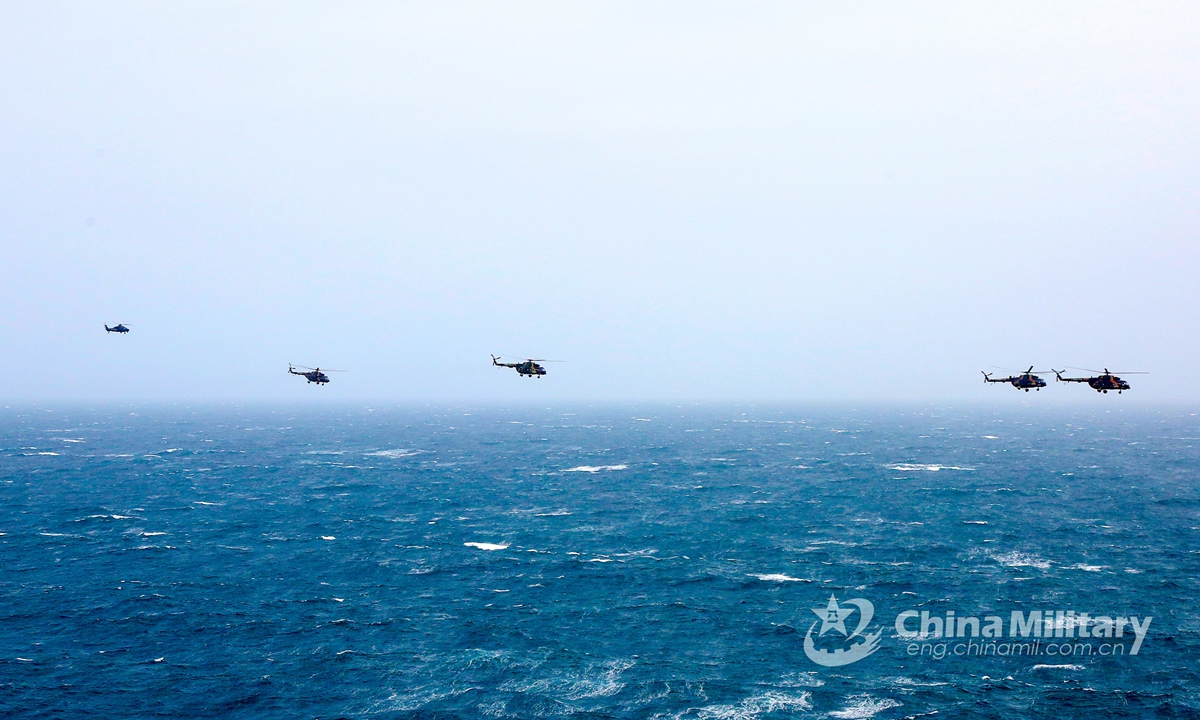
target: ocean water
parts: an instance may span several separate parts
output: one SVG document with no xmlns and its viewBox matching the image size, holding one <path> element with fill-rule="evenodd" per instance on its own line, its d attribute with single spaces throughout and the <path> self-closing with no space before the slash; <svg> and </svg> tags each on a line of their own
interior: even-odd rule
<svg viewBox="0 0 1200 720">
<path fill-rule="evenodd" d="M 186 408 L 8 409 L 0 417 L 0 710 L 4 717 L 779 718 L 1195 717 L 1199 713 L 1200 417 L 1182 410 L 1120 411 L 1118 398 L 1104 398 L 1095 411 L 875 410 L 739 407 L 204 409 Z M 1001 618 L 1003 637 L 944 637 L 948 612 L 958 617 Z M 1057 619 L 1021 636 L 1009 636 L 1013 612 L 1030 621 L 1036 611 Z M 1079 637 L 1079 628 L 1101 632 L 1083 613 L 1121 625 L 1123 636 Z M 848 658 L 873 636 L 876 649 L 853 662 L 829 666 L 810 658 Z M 928 622 L 925 638 L 900 637 L 895 620 L 908 632 Z M 969 642 L 992 646 L 991 655 L 954 650 Z"/>
</svg>

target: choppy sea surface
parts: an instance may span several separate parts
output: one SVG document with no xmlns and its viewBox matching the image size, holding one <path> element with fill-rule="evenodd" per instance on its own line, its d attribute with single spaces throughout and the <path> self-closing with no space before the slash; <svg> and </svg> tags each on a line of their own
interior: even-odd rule
<svg viewBox="0 0 1200 720">
<path fill-rule="evenodd" d="M 1096 411 L 886 410 L 671 406 L 530 409 L 402 408 L 191 409 L 185 408 L 11 409 L 0 412 L 0 714 L 6 717 L 775 718 L 1195 717 L 1200 711 L 1200 582 L 1200 417 L 1181 409 L 1121 411 L 1106 397 Z M 1006 643 L 1023 642 L 1037 654 L 955 654 L 971 638 L 901 638 L 894 621 L 908 610 L 910 630 L 927 618 L 999 616 Z M 1011 613 L 1071 611 L 1041 638 L 1009 638 Z M 850 650 L 878 632 L 876 651 L 850 664 L 822 666 L 805 650 Z M 1082 613 L 1120 623 L 1125 634 L 1085 639 L 1075 634 Z M 831 598 L 845 626 L 825 628 Z M 850 635 L 865 614 L 863 600 L 874 610 L 861 635 Z M 1136 654 L 1130 619 L 1144 624 Z"/>
</svg>

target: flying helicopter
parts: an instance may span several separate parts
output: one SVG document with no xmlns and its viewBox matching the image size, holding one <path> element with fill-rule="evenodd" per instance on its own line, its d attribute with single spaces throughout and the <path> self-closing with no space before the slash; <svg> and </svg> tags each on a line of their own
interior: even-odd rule
<svg viewBox="0 0 1200 720">
<path fill-rule="evenodd" d="M 293 365 L 289 363 L 289 373 L 305 377 L 308 383 L 315 383 L 319 385 L 328 384 L 330 379 L 325 372 L 345 372 L 340 370 L 327 370 L 323 371 L 319 368 L 307 368 L 300 365 L 301 371 L 297 371 Z"/>
<path fill-rule="evenodd" d="M 1098 392 L 1106 394 L 1110 390 L 1116 390 L 1119 394 L 1125 390 L 1131 389 L 1129 383 L 1125 381 L 1105 368 L 1103 372 L 1081 368 L 1070 368 L 1099 374 L 1092 377 L 1064 378 L 1061 373 L 1067 370 L 1060 371 L 1054 370 L 1058 381 L 1067 382 L 1086 383 Z M 1122 374 L 1149 374 L 1144 372 L 1125 372 Z"/>
<path fill-rule="evenodd" d="M 521 377 L 541 377 L 547 374 L 546 369 L 538 363 L 542 362 L 561 362 L 563 361 L 538 359 L 527 359 L 521 362 L 503 363 L 498 361 L 502 356 L 498 356 L 492 355 L 493 365 L 500 367 L 510 367 L 515 369 Z"/>
<path fill-rule="evenodd" d="M 1018 375 L 1002 378 L 992 378 L 990 373 L 983 372 L 985 383 L 1010 383 L 1016 388 L 1025 390 L 1027 393 L 1031 388 L 1038 390 L 1046 386 L 1046 382 L 1035 374 L 1031 365 L 1028 370 Z"/>
<path fill-rule="evenodd" d="M 130 330 L 126 325 L 122 324 L 118 324 L 113 327 L 109 327 L 106 323 L 105 326 L 106 332 L 110 333 L 114 332 L 123 334 L 131 332 Z"/>
</svg>

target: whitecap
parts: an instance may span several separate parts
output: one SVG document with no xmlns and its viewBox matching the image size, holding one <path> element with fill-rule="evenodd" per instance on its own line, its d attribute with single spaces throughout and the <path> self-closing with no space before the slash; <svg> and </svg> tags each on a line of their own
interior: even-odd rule
<svg viewBox="0 0 1200 720">
<path fill-rule="evenodd" d="M 696 716 L 702 720 L 749 720 L 781 711 L 807 711 L 812 709 L 811 693 L 788 694 L 774 691 L 771 691 L 746 698 L 736 704 L 711 705 L 700 708 Z"/>
<path fill-rule="evenodd" d="M 887 698 L 878 700 L 866 695 L 855 695 L 849 697 L 850 703 L 845 709 L 830 712 L 829 716 L 846 720 L 858 720 L 872 717 L 882 711 L 893 708 L 900 707 L 901 703 L 895 700 Z"/>
<path fill-rule="evenodd" d="M 785 687 L 821 687 L 826 683 L 817 677 L 815 672 L 798 672 L 796 673 L 788 673 L 782 676 L 778 684 Z"/>
<path fill-rule="evenodd" d="M 528 693 L 555 695 L 567 700 L 579 700 L 616 695 L 625 687 L 620 680 L 623 672 L 635 664 L 630 660 L 623 659 L 606 662 L 598 666 L 592 665 L 582 672 L 557 674 L 552 677 L 529 681 L 517 681 L 505 683 L 500 689 Z"/>
<path fill-rule="evenodd" d="M 326 541 L 332 541 L 336 540 L 336 536 L 323 535 L 319 538 Z"/>
<path fill-rule="evenodd" d="M 425 451 L 413 449 L 390 449 L 388 450 L 382 450 L 364 453 L 365 456 L 378 457 L 382 457 L 392 459 L 398 459 L 422 454 Z"/>
<path fill-rule="evenodd" d="M 987 521 L 977 520 L 968 520 L 963 522 L 965 524 L 980 525 L 987 525 L 988 523 Z"/>
<path fill-rule="evenodd" d="M 139 534 L 143 537 L 148 537 L 163 536 L 168 534 L 165 532 L 143 532 Z"/>
<path fill-rule="evenodd" d="M 774 573 L 772 574 L 749 574 L 748 576 L 753 577 L 765 582 L 798 582 L 809 583 L 813 580 L 792 577 L 788 575 L 780 573 Z"/>
<path fill-rule="evenodd" d="M 625 470 L 629 466 L 622 464 L 617 465 L 595 466 L 579 466 L 564 470 L 562 472 L 576 472 L 597 473 L 603 471 L 614 471 Z"/>
<path fill-rule="evenodd" d="M 220 506 L 224 503 L 218 503 L 202 501 L 192 501 L 196 504 L 206 506 Z"/>
<path fill-rule="evenodd" d="M 42 456 L 59 456 L 60 454 L 61 453 L 51 452 L 38 452 L 37 455 Z"/>
<path fill-rule="evenodd" d="M 565 510 L 557 510 L 552 512 L 540 513 L 535 513 L 534 516 L 537 517 L 550 517 L 569 516 L 573 514 L 571 511 Z"/>
<path fill-rule="evenodd" d="M 998 436 L 986 435 L 981 437 L 984 439 L 1000 439 Z"/>
<path fill-rule="evenodd" d="M 944 470 L 965 471 L 973 471 L 974 469 L 969 467 L 945 465 L 933 464 L 909 463 L 897 463 L 884 466 L 889 469 L 903 472 L 922 471 L 936 472 Z"/>
<path fill-rule="evenodd" d="M 464 542 L 464 546 L 477 548 L 481 550 L 490 551 L 504 550 L 510 548 L 509 544 L 499 544 L 479 542 Z"/>
<path fill-rule="evenodd" d="M 82 439 L 66 438 L 58 438 L 61 442 L 74 443 L 85 443 L 86 441 Z"/>
<path fill-rule="evenodd" d="M 1094 565 L 1089 565 L 1082 563 L 1078 563 L 1068 567 L 1065 569 L 1075 569 L 1090 572 L 1101 572 L 1104 568 L 1104 566 Z"/>
<path fill-rule="evenodd" d="M 1085 666 L 1076 664 L 1037 664 L 1031 667 L 1033 670 L 1048 669 L 1079 670 L 1083 670 Z"/>
<path fill-rule="evenodd" d="M 1039 569 L 1049 569 L 1051 564 L 1047 561 L 1038 557 L 1021 553 L 1017 551 L 1013 551 L 1005 554 L 990 556 L 997 562 L 1008 567 L 1033 567 Z"/>
</svg>

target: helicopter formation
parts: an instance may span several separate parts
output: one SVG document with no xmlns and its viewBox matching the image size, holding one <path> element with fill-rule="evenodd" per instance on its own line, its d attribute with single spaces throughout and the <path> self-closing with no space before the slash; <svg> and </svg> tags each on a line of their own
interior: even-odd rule
<svg viewBox="0 0 1200 720">
<path fill-rule="evenodd" d="M 534 377 L 541 378 L 547 374 L 545 367 L 539 363 L 548 362 L 564 362 L 557 360 L 531 359 L 515 362 L 501 362 L 502 356 L 492 355 L 492 365 L 499 367 L 506 367 L 515 369 L 520 377 Z M 305 377 L 307 384 L 328 385 L 331 381 L 327 373 L 334 372 L 346 372 L 342 370 L 327 369 L 323 370 L 319 367 L 300 366 L 289 363 L 288 374 Z M 124 323 L 111 327 L 104 323 L 106 332 L 124 334 L 131 332 Z"/>
<path fill-rule="evenodd" d="M 1055 374 L 1057 382 L 1074 383 L 1086 383 L 1099 393 L 1106 394 L 1113 389 L 1119 394 L 1132 388 L 1129 383 L 1106 368 L 1102 372 L 1083 368 L 1068 368 L 1097 374 L 1085 377 L 1064 377 L 1065 370 L 1049 370 Z M 992 373 L 982 372 L 985 383 L 1007 383 L 1020 390 L 1040 390 L 1048 385 L 1038 374 L 1046 371 L 1035 371 L 1031 365 L 1026 371 L 1006 377 L 992 377 Z M 492 366 L 515 369 L 519 377 L 535 377 L 539 379 L 547 374 L 547 369 L 539 363 L 564 361 L 529 358 L 513 362 L 501 361 L 505 356 L 491 355 Z M 331 381 L 327 373 L 346 371 L 298 366 L 289 363 L 287 373 L 305 378 L 308 384 L 326 385 Z M 106 333 L 128 334 L 131 330 L 124 323 L 110 327 L 104 323 Z M 1122 371 L 1123 375 L 1140 374 L 1149 374 L 1144 372 Z"/>
<path fill-rule="evenodd" d="M 1114 390 L 1119 394 L 1131 388 L 1129 383 L 1105 368 L 1103 372 L 1081 368 L 1068 368 L 1098 374 L 1088 377 L 1062 377 L 1067 369 L 1061 370 L 1050 369 L 1056 376 L 1057 382 L 1076 383 L 1086 383 L 1093 389 L 1100 393 L 1105 394 L 1110 390 Z M 984 383 L 1008 383 L 1017 388 L 1027 392 L 1031 389 L 1038 390 L 1047 386 L 1046 382 L 1036 374 L 1032 365 L 1025 372 L 1005 378 L 993 378 L 990 373 L 983 372 Z M 1121 374 L 1149 374 L 1144 372 L 1122 371 Z M 1035 371 L 1043 373 L 1046 371 Z"/>
</svg>

